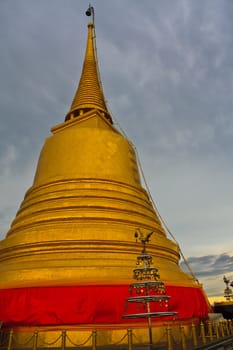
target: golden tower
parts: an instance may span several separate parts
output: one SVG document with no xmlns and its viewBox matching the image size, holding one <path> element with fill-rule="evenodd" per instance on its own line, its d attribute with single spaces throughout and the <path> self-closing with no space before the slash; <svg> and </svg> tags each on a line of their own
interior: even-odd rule
<svg viewBox="0 0 233 350">
<path fill-rule="evenodd" d="M 132 273 L 140 247 L 135 243 L 134 234 L 138 228 L 145 233 L 154 231 L 148 249 L 153 256 L 157 268 L 171 298 L 171 308 L 178 313 L 178 317 L 191 322 L 195 319 L 207 317 L 208 307 L 203 290 L 194 278 L 182 271 L 179 265 L 179 246 L 168 238 L 146 190 L 142 187 L 135 152 L 131 142 L 116 129 L 106 105 L 99 75 L 95 46 L 94 23 L 89 23 L 87 45 L 80 82 L 69 111 L 64 121 L 51 129 L 52 134 L 46 139 L 40 155 L 33 184 L 27 192 L 5 239 L 0 242 L 0 317 L 7 326 L 34 326 L 71 324 L 106 325 L 113 328 L 123 323 L 124 301 L 128 294 L 128 287 L 132 280 Z"/>
</svg>

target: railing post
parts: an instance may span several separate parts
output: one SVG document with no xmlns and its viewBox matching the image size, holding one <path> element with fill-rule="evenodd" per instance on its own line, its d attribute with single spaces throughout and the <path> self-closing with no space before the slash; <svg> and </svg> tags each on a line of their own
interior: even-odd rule
<svg viewBox="0 0 233 350">
<path fill-rule="evenodd" d="M 167 337 L 167 350 L 173 350 L 172 341 L 171 331 L 171 327 L 169 325 L 166 329 Z"/>
<path fill-rule="evenodd" d="M 228 320 L 230 332 L 231 336 L 233 333 L 233 322 L 232 324 L 233 320 Z"/>
<path fill-rule="evenodd" d="M 132 330 L 130 329 L 127 330 L 128 338 L 128 350 L 132 350 L 133 349 L 132 336 Z"/>
<path fill-rule="evenodd" d="M 62 339 L 61 350 L 65 350 L 66 346 L 66 330 L 62 330 Z"/>
<path fill-rule="evenodd" d="M 220 337 L 219 334 L 219 325 L 218 321 L 215 321 L 214 324 L 215 333 L 217 341 Z"/>
<path fill-rule="evenodd" d="M 204 323 L 202 321 L 200 324 L 200 328 L 202 343 L 205 344 L 206 344 L 205 330 L 204 326 L 205 327 Z"/>
<path fill-rule="evenodd" d="M 230 331 L 228 326 L 229 324 L 227 319 L 225 322 L 226 335 L 229 336 L 230 335 Z"/>
<path fill-rule="evenodd" d="M 182 325 L 180 325 L 180 330 L 181 340 L 181 344 L 182 350 L 187 350 L 184 331 L 184 326 Z"/>
<path fill-rule="evenodd" d="M 13 329 L 11 329 L 9 335 L 9 339 L 8 343 L 7 350 L 11 350 L 13 337 Z"/>
<path fill-rule="evenodd" d="M 195 347 L 199 346 L 198 345 L 197 339 L 196 326 L 193 322 L 192 324 L 192 329 L 191 327 L 192 331 L 192 336 L 194 348 Z"/>
<path fill-rule="evenodd" d="M 224 337 L 225 336 L 224 332 L 223 323 L 221 320 L 219 323 L 220 329 L 220 333 L 221 337 Z"/>
<path fill-rule="evenodd" d="M 208 329 L 210 340 L 211 343 L 213 340 L 213 333 L 212 328 L 212 324 L 209 320 L 208 325 Z"/>
<path fill-rule="evenodd" d="M 38 335 L 38 331 L 36 331 L 34 332 L 33 345 L 33 350 L 37 350 L 37 345 Z"/>
<path fill-rule="evenodd" d="M 97 348 L 97 332 L 98 331 L 94 330 L 92 332 L 92 350 L 96 350 Z"/>
</svg>

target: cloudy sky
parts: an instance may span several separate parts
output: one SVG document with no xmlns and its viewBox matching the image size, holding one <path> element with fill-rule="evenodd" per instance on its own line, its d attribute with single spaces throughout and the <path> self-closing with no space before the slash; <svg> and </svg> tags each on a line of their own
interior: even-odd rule
<svg viewBox="0 0 233 350">
<path fill-rule="evenodd" d="M 224 288 L 222 280 L 223 274 L 233 280 L 233 241 L 232 237 L 233 213 L 233 34 L 233 2 L 229 0 L 114 0 L 96 0 L 91 2 L 95 9 L 95 16 L 99 64 L 106 98 L 111 111 L 137 149 L 148 187 L 163 219 L 179 243 L 184 254 L 209 296 L 221 294 Z M 83 0 L 0 0 L 0 111 L 1 115 L 0 136 L 0 234 L 4 237 L 27 189 L 31 186 L 40 150 L 51 127 L 63 121 L 71 103 L 80 76 L 86 42 L 88 18 L 84 15 L 89 3 Z"/>
</svg>

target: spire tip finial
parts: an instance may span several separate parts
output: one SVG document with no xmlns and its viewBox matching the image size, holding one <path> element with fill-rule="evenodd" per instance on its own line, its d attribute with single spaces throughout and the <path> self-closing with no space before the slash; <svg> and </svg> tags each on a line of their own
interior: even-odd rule
<svg viewBox="0 0 233 350">
<path fill-rule="evenodd" d="M 89 6 L 85 13 L 87 17 L 88 16 L 92 16 L 92 21 L 94 25 L 94 8 L 90 3 Z"/>
<path fill-rule="evenodd" d="M 112 125 L 113 123 L 110 114 L 108 111 L 104 96 L 102 85 L 99 72 L 96 45 L 95 39 L 96 39 L 94 19 L 94 9 L 90 3 L 86 13 L 87 16 L 92 16 L 92 22 L 88 24 L 88 33 L 86 51 L 84 59 L 83 68 L 77 91 L 76 92 L 71 105 L 70 109 L 65 118 L 65 121 L 81 116 L 82 114 L 94 109 L 97 109 Z"/>
</svg>

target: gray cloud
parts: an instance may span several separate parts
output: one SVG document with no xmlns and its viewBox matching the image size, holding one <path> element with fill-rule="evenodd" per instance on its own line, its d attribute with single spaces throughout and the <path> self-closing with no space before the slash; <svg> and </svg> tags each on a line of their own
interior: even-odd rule
<svg viewBox="0 0 233 350">
<path fill-rule="evenodd" d="M 210 255 L 198 257 L 189 257 L 187 260 L 197 276 L 198 277 L 208 277 L 222 274 L 223 275 L 227 273 L 232 273 L 233 275 L 233 256 L 230 255 L 226 253 L 224 253 L 220 255 Z M 185 269 L 185 265 L 183 261 L 180 265 Z"/>
<path fill-rule="evenodd" d="M 207 295 L 212 296 L 224 295 L 225 284 L 223 282 L 223 276 L 225 275 L 230 279 L 228 280 L 233 280 L 233 254 L 223 253 L 219 255 L 209 255 L 197 257 L 189 257 L 187 260 L 188 265 L 189 265 L 197 278 L 202 283 Z M 184 270 L 188 272 L 188 268 L 186 264 L 182 260 L 181 266 Z"/>
</svg>

